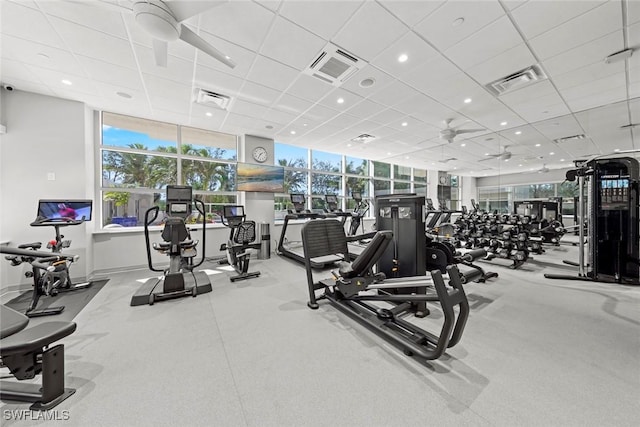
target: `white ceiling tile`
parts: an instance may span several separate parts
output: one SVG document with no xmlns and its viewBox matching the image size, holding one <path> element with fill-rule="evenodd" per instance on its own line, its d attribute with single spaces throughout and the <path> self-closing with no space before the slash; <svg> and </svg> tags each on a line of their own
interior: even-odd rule
<svg viewBox="0 0 640 427">
<path fill-rule="evenodd" d="M 640 98 L 636 98 L 629 101 L 629 108 L 631 115 L 631 123 L 640 123 Z"/>
<path fill-rule="evenodd" d="M 372 66 L 367 64 L 350 77 L 341 87 L 353 93 L 355 93 L 363 97 L 367 97 L 376 91 L 378 88 L 383 87 L 389 84 L 393 81 L 392 77 L 380 70 Z M 374 79 L 374 85 L 367 87 L 360 86 L 360 82 L 365 79 Z"/>
<path fill-rule="evenodd" d="M 369 120 L 381 124 L 385 125 L 394 122 L 399 121 L 407 115 L 405 113 L 389 108 L 388 108 L 370 117 Z"/>
<path fill-rule="evenodd" d="M 464 105 L 464 100 L 480 90 L 484 90 L 479 84 L 463 73 L 454 73 L 447 78 L 440 80 L 431 81 L 430 87 L 423 87 L 422 91 L 432 98 L 446 105 L 459 108 Z"/>
<path fill-rule="evenodd" d="M 261 54 L 300 70 L 307 68 L 317 56 L 326 44 L 325 40 L 286 20 L 278 16 L 265 40 L 260 50 Z"/>
<path fill-rule="evenodd" d="M 444 127 L 443 121 L 448 118 L 455 118 L 459 115 L 452 110 L 427 96 L 418 93 L 411 96 L 407 97 L 395 105 L 394 108 L 407 114 L 416 117 L 421 120 L 434 126 Z"/>
<path fill-rule="evenodd" d="M 197 55 L 197 60 L 198 64 L 239 77 L 245 77 L 249 71 L 254 60 L 257 54 L 252 51 L 235 44 L 231 43 L 209 34 L 201 34 L 201 36 L 211 43 L 215 47 L 230 57 L 237 65 L 232 69 L 227 66 L 216 59 L 202 52 L 192 49 Z M 171 48 L 168 53 L 172 53 Z"/>
<path fill-rule="evenodd" d="M 621 74 L 624 79 L 625 67 L 625 61 L 622 62 L 607 64 L 603 61 L 600 61 L 573 71 L 555 76 L 551 79 L 555 85 L 561 92 L 565 89 L 590 83 L 590 82 L 614 75 L 615 74 Z"/>
<path fill-rule="evenodd" d="M 428 62 L 421 65 L 403 76 L 401 80 L 418 90 L 426 93 L 431 88 L 434 86 L 434 82 L 445 79 L 455 74 L 460 74 L 461 72 L 457 66 L 444 56 L 438 55 Z"/>
<path fill-rule="evenodd" d="M 399 21 L 377 3 L 373 2 L 366 2 L 352 17 L 343 27 L 332 40 L 335 44 L 343 48 L 361 58 L 367 61 L 371 60 L 383 50 L 402 35 L 407 32 L 407 28 Z"/>
<path fill-rule="evenodd" d="M 353 93 L 349 92 L 342 88 L 336 88 L 320 101 L 319 100 L 319 104 L 337 111 L 343 112 L 351 108 L 356 104 L 360 102 L 363 98 Z M 337 101 L 341 98 L 344 102 L 340 103 Z"/>
<path fill-rule="evenodd" d="M 529 0 L 502 0 L 502 4 L 506 6 L 509 10 L 514 10 L 519 7 L 525 4 Z"/>
<path fill-rule="evenodd" d="M 24 63 L 17 61 L 9 59 L 5 59 L 0 63 L 1 67 L 1 74 L 3 83 L 14 84 L 12 83 L 15 79 L 38 82 L 37 75 L 30 70 Z M 23 90 L 25 89 L 15 87 L 18 89 Z"/>
<path fill-rule="evenodd" d="M 267 105 L 273 104 L 281 94 L 280 92 L 270 88 L 247 81 L 245 81 L 238 95 L 238 97 L 258 104 Z"/>
<path fill-rule="evenodd" d="M 471 36 L 463 40 L 445 51 L 445 55 L 461 68 L 465 69 L 481 63 L 502 53 L 524 42 L 508 17 L 504 16 L 479 30 Z"/>
<path fill-rule="evenodd" d="M 275 16 L 273 12 L 255 3 L 247 1 L 231 1 L 209 11 L 205 12 L 200 15 L 200 29 L 230 42 L 236 43 L 243 47 L 251 50 L 257 52 L 264 40 Z"/>
<path fill-rule="evenodd" d="M 197 65 L 196 68 L 194 83 L 194 87 L 200 88 L 229 96 L 235 96 L 236 94 L 243 84 L 243 80 L 237 77 L 220 72 L 201 65 Z"/>
<path fill-rule="evenodd" d="M 413 32 L 409 32 L 403 36 L 374 58 L 371 62 L 372 65 L 380 69 L 390 75 L 396 77 L 400 77 L 413 70 L 421 64 L 427 63 L 431 59 L 440 55 L 436 50 Z M 408 59 L 402 63 L 398 61 L 398 57 L 402 54 L 407 55 Z"/>
<path fill-rule="evenodd" d="M 286 112 L 297 115 L 302 113 L 311 107 L 312 103 L 308 101 L 296 97 L 288 94 L 283 94 L 274 105 L 274 107 Z"/>
<path fill-rule="evenodd" d="M 560 54 L 544 60 L 543 64 L 545 71 L 554 76 L 572 71 L 593 63 L 604 61 L 604 58 L 612 53 L 622 50 L 624 46 L 624 42 L 622 30 L 618 30 L 597 39 Z"/>
<path fill-rule="evenodd" d="M 190 103 L 192 99 L 192 89 L 191 84 L 187 85 L 148 74 L 143 74 L 145 85 L 150 98 L 152 100 L 161 98 L 166 99 L 174 99 L 178 102 L 184 103 L 185 102 Z M 166 110 L 170 108 L 162 108 Z"/>
<path fill-rule="evenodd" d="M 334 1 L 329 4 L 323 1 L 287 1 L 282 6 L 279 12 L 280 15 L 294 22 L 326 40 L 330 40 L 333 36 L 344 24 L 362 4 L 362 1 Z"/>
<path fill-rule="evenodd" d="M 532 48 L 542 60 L 552 57 L 570 49 L 599 38 L 620 28 L 622 20 L 622 11 L 620 2 L 608 2 L 603 5 L 589 11 L 565 23 L 530 40 L 530 44 Z"/>
<path fill-rule="evenodd" d="M 337 115 L 340 114 L 339 112 L 330 108 L 317 104 L 305 112 L 305 116 L 311 118 L 311 120 L 323 122 L 328 120 Z"/>
<path fill-rule="evenodd" d="M 67 91 L 75 93 L 89 94 L 93 94 L 96 92 L 95 83 L 90 79 L 76 75 L 72 76 L 65 72 L 61 72 L 53 70 L 44 69 L 33 65 L 25 65 L 37 78 L 41 82 L 49 87 L 53 91 L 56 93 L 63 93 Z M 71 81 L 72 85 L 66 85 L 61 82 L 66 79 Z"/>
<path fill-rule="evenodd" d="M 39 4 L 43 11 L 50 16 L 55 16 L 98 31 L 124 39 L 128 39 L 127 33 L 120 13 L 109 8 L 100 6 L 97 2 L 76 2 L 54 1 L 41 1 Z"/>
<path fill-rule="evenodd" d="M 465 70 L 470 76 L 482 84 L 486 84 L 499 78 L 507 76 L 532 65 L 536 63 L 536 59 L 524 42 L 498 55 L 468 69 Z"/>
<path fill-rule="evenodd" d="M 387 9 L 394 15 L 410 27 L 414 26 L 418 22 L 423 19 L 446 2 L 441 0 L 421 1 L 416 1 L 412 0 L 408 1 L 402 0 L 379 0 L 380 4 Z"/>
<path fill-rule="evenodd" d="M 625 75 L 620 73 L 612 75 L 597 80 L 593 80 L 587 83 L 559 90 L 560 92 L 567 101 L 572 101 L 587 96 L 604 92 L 610 89 L 622 87 L 626 87 Z M 604 102 L 599 105 L 605 105 L 609 102 Z"/>
<path fill-rule="evenodd" d="M 144 109 L 149 109 L 149 101 L 145 91 L 140 87 L 136 89 L 109 83 L 100 82 L 95 84 L 97 90 L 96 95 L 109 104 L 127 104 L 131 106 L 134 105 Z M 118 95 L 117 92 L 124 92 L 131 96 L 131 98 L 124 98 Z"/>
<path fill-rule="evenodd" d="M 29 70 L 24 65 L 20 64 L 24 71 L 21 73 L 16 75 L 15 73 L 22 71 L 20 68 L 16 69 L 17 66 L 11 65 L 14 61 L 6 60 L 8 61 L 3 61 L 0 71 L 3 77 L 3 83 L 11 84 L 17 90 L 23 90 L 29 92 L 40 93 L 46 95 L 53 96 L 54 94 L 46 84 L 40 82 L 38 78 Z"/>
<path fill-rule="evenodd" d="M 294 120 L 297 116 L 296 114 L 292 114 L 288 112 L 282 111 L 275 109 L 271 109 L 263 115 L 263 119 L 276 123 L 283 125 L 288 124 Z"/>
<path fill-rule="evenodd" d="M 371 117 L 371 116 L 380 112 L 386 108 L 384 105 L 379 104 L 367 99 L 365 99 L 355 105 L 351 108 L 346 111 L 350 114 L 356 116 L 361 119 L 365 119 Z"/>
<path fill-rule="evenodd" d="M 627 4 L 627 13 L 628 23 L 631 24 L 635 23 L 640 22 L 640 2 L 636 1 L 628 1 Z"/>
<path fill-rule="evenodd" d="M 44 14 L 37 10 L 12 2 L 2 2 L 2 12 L 0 30 L 3 34 L 39 43 L 58 48 L 66 48 L 63 41 L 46 18 Z"/>
<path fill-rule="evenodd" d="M 338 115 L 334 117 L 330 120 L 323 124 L 323 128 L 326 125 L 331 127 L 338 128 L 348 128 L 360 121 L 358 118 L 349 114 L 344 113 Z"/>
<path fill-rule="evenodd" d="M 231 104 L 228 109 L 231 113 L 254 117 L 261 117 L 268 111 L 267 107 L 240 99 L 236 99 Z"/>
<path fill-rule="evenodd" d="M 2 35 L 2 55 L 3 59 L 11 59 L 44 68 L 69 73 L 69 74 L 86 76 L 83 68 L 74 55 L 68 51 L 52 47 L 7 35 Z"/>
<path fill-rule="evenodd" d="M 295 69 L 288 66 L 272 60 L 261 55 L 258 55 L 249 73 L 246 78 L 252 81 L 277 90 L 284 91 L 287 87 L 291 85 L 296 78 L 300 73 Z"/>
<path fill-rule="evenodd" d="M 140 73 L 136 70 L 105 62 L 92 58 L 77 55 L 76 57 L 86 71 L 88 76 L 96 81 L 110 84 L 125 88 L 137 90 L 143 90 L 142 81 L 140 77 Z"/>
<path fill-rule="evenodd" d="M 613 86 L 614 82 L 611 87 L 610 85 L 607 89 L 597 93 L 586 93 L 581 96 L 567 99 L 567 103 L 573 112 L 593 108 L 604 104 L 617 102 L 626 99 L 626 85 Z"/>
<path fill-rule="evenodd" d="M 408 97 L 414 95 L 415 93 L 414 89 L 399 81 L 395 81 L 390 84 L 382 88 L 369 97 L 370 99 L 387 107 L 390 107 L 402 101 Z"/>
<path fill-rule="evenodd" d="M 512 15 L 516 23 L 526 38 L 530 39 L 556 27 L 563 23 L 584 13 L 604 3 L 603 1 L 580 0 L 582 1 L 530 1 L 513 11 Z"/>
<path fill-rule="evenodd" d="M 84 27 L 58 18 L 52 17 L 51 19 L 57 30 L 74 53 L 108 62 L 112 62 L 130 68 L 135 68 L 136 64 L 130 42 L 126 40 Z"/>
<path fill-rule="evenodd" d="M 549 80 L 543 80 L 513 91 L 512 92 L 508 92 L 500 96 L 500 100 L 509 106 L 522 104 L 526 104 L 529 100 L 558 93 Z"/>
<path fill-rule="evenodd" d="M 334 89 L 333 86 L 314 77 L 303 74 L 301 74 L 292 86 L 286 91 L 291 95 L 314 102 L 325 96 L 327 93 Z"/>
<path fill-rule="evenodd" d="M 414 27 L 415 31 L 424 37 L 432 44 L 441 51 L 445 50 L 479 30 L 493 21 L 504 15 L 504 10 L 498 1 L 490 0 L 492 1 L 450 1 L 438 9 Z M 454 21 L 459 18 L 464 18 L 464 23 L 457 26 L 452 25 Z"/>
<path fill-rule="evenodd" d="M 152 49 L 141 45 L 134 45 L 134 47 L 140 70 L 144 73 L 151 74 L 166 79 L 174 80 L 183 84 L 191 84 L 191 77 L 185 82 L 185 76 L 193 76 L 193 61 L 187 61 L 178 57 L 168 56 L 167 63 L 167 67 L 160 67 L 155 63 L 154 54 Z"/>
</svg>

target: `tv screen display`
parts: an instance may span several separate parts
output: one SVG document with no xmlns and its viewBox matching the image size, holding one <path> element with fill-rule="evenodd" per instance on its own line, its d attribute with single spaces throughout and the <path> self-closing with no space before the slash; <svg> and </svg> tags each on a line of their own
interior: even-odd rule
<svg viewBox="0 0 640 427">
<path fill-rule="evenodd" d="M 297 204 L 304 204 L 305 202 L 305 195 L 303 194 L 294 193 L 289 195 L 292 203 Z"/>
<path fill-rule="evenodd" d="M 244 215 L 244 207 L 239 205 L 235 205 L 237 206 L 224 206 L 224 214 L 225 218 L 238 217 L 243 217 Z"/>
<path fill-rule="evenodd" d="M 256 164 L 238 163 L 237 168 L 237 191 L 284 193 L 284 168 L 278 166 L 260 165 Z"/>
<path fill-rule="evenodd" d="M 39 200 L 37 217 L 40 218 L 52 219 L 63 218 L 70 218 L 76 220 L 81 220 L 90 221 L 92 216 L 92 200 Z"/>
</svg>

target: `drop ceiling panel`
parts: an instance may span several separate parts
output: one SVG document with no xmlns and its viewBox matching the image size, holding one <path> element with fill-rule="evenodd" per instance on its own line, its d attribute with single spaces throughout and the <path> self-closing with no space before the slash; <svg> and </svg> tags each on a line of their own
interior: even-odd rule
<svg viewBox="0 0 640 427">
<path fill-rule="evenodd" d="M 436 86 L 435 82 L 445 79 L 453 75 L 462 73 L 459 68 L 444 56 L 438 55 L 430 60 L 430 61 L 417 67 L 403 76 L 401 80 L 409 85 L 422 92 L 428 94 L 429 90 L 435 86 Z"/>
<path fill-rule="evenodd" d="M 97 31 L 54 17 L 49 19 L 51 19 L 57 30 L 74 53 L 117 64 L 131 68 L 135 68 L 136 64 L 129 41 Z"/>
<path fill-rule="evenodd" d="M 523 119 L 497 99 L 474 100 L 471 104 L 466 105 L 459 110 L 463 115 L 473 120 L 483 127 L 496 131 L 500 130 L 504 127 L 500 124 L 505 121 L 509 127 L 519 126 L 526 123 Z"/>
<path fill-rule="evenodd" d="M 379 0 L 378 2 L 400 20 L 410 27 L 413 26 L 445 3 L 445 1 L 440 0 L 424 1 L 388 0 Z"/>
<path fill-rule="evenodd" d="M 172 80 L 184 84 L 191 84 L 191 79 L 185 82 L 185 76 L 193 75 L 193 61 L 189 61 L 176 57 L 168 57 L 167 63 L 167 67 L 158 67 L 155 62 L 153 50 L 147 47 L 139 45 L 135 45 L 134 47 L 140 70 L 144 73 L 151 74 L 163 78 Z"/>
<path fill-rule="evenodd" d="M 120 13 L 114 11 L 107 7 L 101 7 L 95 2 L 58 2 L 47 1 L 39 3 L 45 13 L 51 16 L 55 16 L 77 24 L 85 26 L 104 33 L 124 39 L 128 39 L 127 33 L 122 19 Z"/>
<path fill-rule="evenodd" d="M 326 125 L 336 128 L 347 128 L 358 122 L 358 118 L 349 114 L 343 113 L 345 114 L 340 114 L 335 116 L 324 124 L 323 123 L 323 127 Z"/>
<path fill-rule="evenodd" d="M 282 125 L 286 125 L 295 120 L 297 116 L 296 114 L 292 114 L 288 112 L 282 111 L 275 109 L 271 109 L 263 115 L 263 119 Z"/>
<path fill-rule="evenodd" d="M 423 94 L 416 94 L 413 96 L 408 97 L 394 106 L 394 108 L 408 115 L 412 115 L 427 123 L 438 127 L 443 126 L 443 121 L 448 118 L 454 118 L 458 116 L 454 111 Z"/>
<path fill-rule="evenodd" d="M 55 70 L 61 72 L 66 72 L 72 75 L 79 75 L 86 76 L 84 70 L 74 55 L 67 50 L 59 49 L 22 39 L 6 35 L 2 35 L 2 58 L 11 59 L 46 69 Z"/>
<path fill-rule="evenodd" d="M 283 91 L 290 86 L 299 74 L 299 71 L 291 67 L 272 60 L 261 55 L 258 55 L 249 73 L 246 78 L 252 81 L 277 90 Z"/>
<path fill-rule="evenodd" d="M 389 84 L 393 81 L 392 77 L 380 70 L 370 65 L 366 65 L 361 69 L 359 70 L 349 78 L 347 80 L 341 87 L 353 93 L 355 93 L 363 97 L 368 97 L 380 88 Z M 365 79 L 374 79 L 374 84 L 369 87 L 364 87 L 360 86 L 360 82 Z"/>
<path fill-rule="evenodd" d="M 393 106 L 401 102 L 407 98 L 415 94 L 415 90 L 401 82 L 396 80 L 387 86 L 379 90 L 369 97 L 370 99 L 387 107 Z"/>
<path fill-rule="evenodd" d="M 632 24 L 638 22 L 640 22 L 640 2 L 634 1 L 628 1 L 627 4 L 627 14 L 628 24 Z"/>
<path fill-rule="evenodd" d="M 565 115 L 565 116 L 549 119 L 535 123 L 534 126 L 536 130 L 547 138 L 551 140 L 581 134 L 583 134 L 584 131 L 573 115 Z"/>
<path fill-rule="evenodd" d="M 469 75 L 481 84 L 486 84 L 502 77 L 505 77 L 530 66 L 536 63 L 536 59 L 526 45 L 522 43 L 507 50 L 485 61 L 465 70 Z"/>
<path fill-rule="evenodd" d="M 296 115 L 301 114 L 312 106 L 311 102 L 296 97 L 288 94 L 284 94 L 275 102 L 274 107 L 286 112 Z"/>
<path fill-rule="evenodd" d="M 512 109 L 520 116 L 528 122 L 532 123 L 552 117 L 562 116 L 571 112 L 563 100 L 556 94 L 552 94 L 543 97 L 539 97 L 527 103 L 523 103 L 512 106 Z"/>
<path fill-rule="evenodd" d="M 273 59 L 297 69 L 301 70 L 309 66 L 317 56 L 326 44 L 325 40 L 280 17 L 277 17 L 260 50 L 260 53 Z"/>
<path fill-rule="evenodd" d="M 530 39 L 554 28 L 569 20 L 574 18 L 604 3 L 603 1 L 594 1 L 582 0 L 580 1 L 530 1 L 512 12 L 512 15 L 516 23 L 526 38 Z"/>
<path fill-rule="evenodd" d="M 231 57 L 236 64 L 236 67 L 232 69 L 210 56 L 192 48 L 197 56 L 197 63 L 206 67 L 239 77 L 246 76 L 252 64 L 256 54 L 252 51 L 209 34 L 201 33 L 201 36 L 218 49 Z"/>
<path fill-rule="evenodd" d="M 402 35 L 407 32 L 407 28 L 381 6 L 374 2 L 366 2 L 352 17 L 335 36 L 332 41 L 336 44 L 366 61 L 370 61 L 388 46 L 398 39 Z"/>
<path fill-rule="evenodd" d="M 133 90 L 129 88 L 107 83 L 96 83 L 95 85 L 97 90 L 96 95 L 106 104 L 112 104 L 125 103 L 131 106 L 136 106 L 136 108 L 147 109 L 149 108 L 149 102 L 146 93 L 141 90 Z M 124 92 L 130 95 L 130 99 L 123 98 L 118 95 L 117 92 Z"/>
<path fill-rule="evenodd" d="M 243 82 L 240 78 L 222 73 L 216 71 L 204 66 L 198 65 L 196 68 L 194 83 L 194 87 L 204 89 L 229 96 L 234 96 L 242 86 Z"/>
<path fill-rule="evenodd" d="M 407 115 L 402 112 L 389 108 L 388 108 L 370 117 L 369 120 L 384 125 L 392 122 L 400 120 Z"/>
<path fill-rule="evenodd" d="M 288 1 L 283 4 L 279 12 L 280 15 L 307 29 L 326 40 L 330 40 L 355 12 L 359 8 L 362 3 L 361 1 L 340 1 L 332 2 L 329 8 L 325 2 L 307 1 Z"/>
<path fill-rule="evenodd" d="M 288 94 L 313 102 L 317 102 L 321 98 L 331 91 L 335 87 L 314 77 L 309 76 L 305 74 L 301 74 L 294 83 L 287 91 Z"/>
<path fill-rule="evenodd" d="M 1 67 L 1 74 L 3 83 L 6 83 L 14 85 L 16 89 L 23 90 L 25 89 L 17 86 L 14 82 L 15 81 L 24 79 L 27 80 L 39 81 L 37 75 L 30 70 L 27 65 L 21 62 L 9 59 L 5 59 L 0 63 Z"/>
<path fill-rule="evenodd" d="M 403 36 L 374 58 L 371 62 L 371 64 L 392 76 L 398 78 L 406 74 L 421 64 L 426 63 L 431 59 L 440 54 L 421 38 L 412 32 L 408 32 Z M 402 54 L 407 55 L 408 59 L 404 62 L 399 62 L 398 57 Z"/>
<path fill-rule="evenodd" d="M 557 92 L 549 80 L 543 80 L 517 90 L 503 94 L 498 98 L 503 102 L 510 107 L 516 105 L 526 104 L 532 99 L 557 94 Z"/>
<path fill-rule="evenodd" d="M 231 104 L 228 109 L 231 113 L 258 118 L 263 116 L 269 109 L 263 105 L 256 104 L 251 102 L 245 101 L 241 99 L 235 99 Z"/>
<path fill-rule="evenodd" d="M 90 79 L 80 76 L 71 76 L 67 73 L 53 70 L 48 70 L 31 65 L 25 65 L 29 70 L 38 80 L 46 85 L 56 93 L 63 93 L 67 91 L 78 92 L 84 94 L 92 94 L 96 92 L 95 83 Z M 61 80 L 68 79 L 74 83 L 70 86 L 64 85 Z"/>
<path fill-rule="evenodd" d="M 333 109 L 317 104 L 305 112 L 305 116 L 309 117 L 313 120 L 323 122 L 329 120 L 335 116 L 339 114 L 339 112 Z"/>
<path fill-rule="evenodd" d="M 585 84 L 560 91 L 573 111 L 580 111 L 587 108 L 592 108 L 600 105 L 604 105 L 626 99 L 626 87 L 625 75 L 615 75 Z"/>
<path fill-rule="evenodd" d="M 415 31 L 424 37 L 439 50 L 443 51 L 449 48 L 504 15 L 504 10 L 498 1 L 491 0 L 489 1 L 454 1 L 448 2 L 434 12 L 414 27 Z M 460 25 L 454 26 L 453 23 L 457 18 L 464 18 L 464 22 Z"/>
<path fill-rule="evenodd" d="M 44 44 L 48 46 L 65 49 L 66 47 L 63 41 L 41 12 L 12 2 L 2 2 L 2 13 L 0 29 L 3 34 Z"/>
<path fill-rule="evenodd" d="M 387 107 L 367 99 L 363 99 L 363 100 L 354 105 L 353 107 L 347 110 L 348 114 L 355 116 L 360 119 L 365 119 L 370 117 L 380 112 Z"/>
<path fill-rule="evenodd" d="M 557 27 L 530 40 L 530 44 L 535 52 L 543 60 L 549 58 L 593 40 L 597 39 L 614 31 L 620 28 L 622 17 L 621 2 L 608 2 L 581 15 Z"/>
<path fill-rule="evenodd" d="M 255 3 L 246 1 L 231 1 L 209 11 L 205 12 L 200 15 L 200 29 L 253 51 L 257 52 L 264 40 L 275 16 L 273 12 Z"/>
<path fill-rule="evenodd" d="M 543 65 L 546 71 L 552 76 L 556 76 L 580 69 L 591 64 L 600 63 L 604 63 L 605 57 L 615 52 L 622 50 L 624 46 L 623 32 L 620 29 L 598 39 L 543 61 Z"/>
<path fill-rule="evenodd" d="M 601 61 L 573 71 L 553 77 L 553 82 L 560 92 L 566 89 L 587 84 L 591 82 L 612 76 L 618 74 L 624 77 L 625 69 L 625 61 L 611 64 L 607 64 L 603 61 Z"/>
<path fill-rule="evenodd" d="M 524 42 L 507 16 L 503 16 L 476 32 L 472 36 L 465 39 L 445 51 L 445 55 L 459 66 L 464 69 L 477 65 L 510 49 Z"/>
<path fill-rule="evenodd" d="M 576 159 L 589 154 L 598 154 L 602 151 L 594 144 L 590 140 L 586 139 L 585 140 L 563 143 L 562 146 L 563 151 L 567 153 Z M 549 160 L 549 156 L 545 156 L 545 160 Z"/>
<path fill-rule="evenodd" d="M 448 106 L 458 108 L 465 104 L 462 102 L 471 95 L 483 88 L 472 79 L 462 72 L 453 73 L 453 74 L 446 78 L 441 80 L 432 81 L 429 88 L 424 88 L 423 92 L 430 97 Z"/>
<path fill-rule="evenodd" d="M 139 71 L 114 64 L 105 62 L 92 58 L 76 55 L 83 69 L 87 71 L 88 76 L 96 81 L 110 84 L 134 90 L 139 90 L 143 87 Z"/>
<path fill-rule="evenodd" d="M 281 93 L 273 89 L 254 83 L 246 81 L 237 95 L 240 98 L 255 103 L 263 105 L 271 105 L 278 99 Z"/>
</svg>

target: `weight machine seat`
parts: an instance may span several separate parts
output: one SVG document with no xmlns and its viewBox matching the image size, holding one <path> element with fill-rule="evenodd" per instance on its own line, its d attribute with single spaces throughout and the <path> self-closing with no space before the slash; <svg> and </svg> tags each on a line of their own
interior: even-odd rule
<svg viewBox="0 0 640 427">
<path fill-rule="evenodd" d="M 171 246 L 171 242 L 156 242 L 158 243 L 153 243 L 152 245 L 155 250 L 161 251 L 165 251 L 169 250 Z M 179 242 L 179 247 L 182 249 L 188 249 L 193 247 L 197 245 L 199 241 L 195 240 L 185 240 L 187 241 Z"/>
<path fill-rule="evenodd" d="M 365 275 L 372 268 L 382 255 L 391 241 L 393 236 L 392 231 L 378 231 L 370 242 L 356 259 L 351 263 L 342 262 L 340 266 L 339 271 L 340 276 L 346 279 Z"/>
<path fill-rule="evenodd" d="M 0 357 L 4 357 L 20 353 L 28 353 L 40 350 L 44 347 L 69 335 L 76 330 L 76 324 L 72 322 L 57 321 L 42 323 L 29 329 L 25 329 L 29 321 L 28 317 L 4 305 L 0 305 L 0 319 L 2 322 L 0 333 Z"/>
<path fill-rule="evenodd" d="M 42 243 L 40 242 L 34 242 L 32 243 L 28 243 L 19 245 L 18 248 L 23 249 L 30 249 L 37 250 L 41 248 L 42 247 Z"/>
</svg>

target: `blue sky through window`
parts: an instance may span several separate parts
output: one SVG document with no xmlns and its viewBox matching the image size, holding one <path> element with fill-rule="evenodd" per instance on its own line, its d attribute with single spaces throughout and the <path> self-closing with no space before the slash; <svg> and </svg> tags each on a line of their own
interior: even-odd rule
<svg viewBox="0 0 640 427">
<path fill-rule="evenodd" d="M 132 144 L 138 143 L 153 151 L 157 151 L 159 147 L 176 147 L 177 143 L 174 141 L 169 141 L 151 138 L 146 134 L 124 129 L 122 129 L 106 125 L 103 125 L 103 145 L 121 147 L 128 147 Z"/>
</svg>

